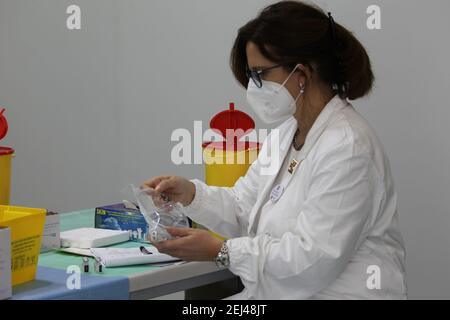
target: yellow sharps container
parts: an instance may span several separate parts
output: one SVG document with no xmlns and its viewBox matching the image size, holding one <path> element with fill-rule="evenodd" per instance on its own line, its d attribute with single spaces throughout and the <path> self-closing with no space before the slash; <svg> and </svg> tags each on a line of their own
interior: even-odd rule
<svg viewBox="0 0 450 320">
<path fill-rule="evenodd" d="M 205 183 L 212 186 L 232 187 L 238 179 L 245 174 L 253 161 L 257 158 L 260 146 L 257 141 L 242 141 L 244 137 L 254 130 L 255 124 L 252 118 L 247 114 L 234 108 L 234 103 L 229 103 L 229 109 L 216 114 L 211 120 L 210 127 L 224 138 L 221 142 L 213 142 L 207 141 L 203 143 L 203 158 L 205 165 Z M 214 234 L 221 238 L 218 234 Z"/>
</svg>

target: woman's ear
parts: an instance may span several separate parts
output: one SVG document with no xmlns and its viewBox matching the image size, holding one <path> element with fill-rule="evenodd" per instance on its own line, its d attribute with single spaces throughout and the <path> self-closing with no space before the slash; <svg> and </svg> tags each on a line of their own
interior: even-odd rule
<svg viewBox="0 0 450 320">
<path fill-rule="evenodd" d="M 307 81 L 310 79 L 311 79 L 312 75 L 310 68 L 309 68 L 302 64 L 297 64 L 296 67 L 296 72 L 298 75 L 298 86 L 301 88 L 305 86 Z"/>
</svg>

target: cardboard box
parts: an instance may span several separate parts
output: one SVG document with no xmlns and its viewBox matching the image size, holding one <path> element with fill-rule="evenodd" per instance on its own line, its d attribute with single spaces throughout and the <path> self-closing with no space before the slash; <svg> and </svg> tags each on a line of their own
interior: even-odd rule
<svg viewBox="0 0 450 320">
<path fill-rule="evenodd" d="M 56 212 L 48 211 L 46 217 L 43 234 L 40 251 L 41 253 L 50 251 L 55 250 L 60 248 L 60 215 Z"/>
<path fill-rule="evenodd" d="M 11 270 L 11 236 L 9 228 L 0 227 L 0 300 L 6 299 L 12 297 L 12 285 L 11 281 L 12 277 Z"/>
<path fill-rule="evenodd" d="M 95 227 L 105 229 L 128 231 L 130 234 L 130 240 L 138 242 L 148 242 L 147 237 L 149 227 L 140 211 L 135 209 L 126 208 L 122 202 L 117 204 L 109 205 L 96 208 L 95 213 Z"/>
</svg>

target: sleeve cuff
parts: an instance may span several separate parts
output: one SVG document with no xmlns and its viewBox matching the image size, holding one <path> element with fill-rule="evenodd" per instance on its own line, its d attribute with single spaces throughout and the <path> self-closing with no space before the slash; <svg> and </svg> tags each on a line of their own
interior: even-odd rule
<svg viewBox="0 0 450 320">
<path fill-rule="evenodd" d="M 241 237 L 229 239 L 227 243 L 229 251 L 229 258 L 230 262 L 229 269 L 232 273 L 240 277 L 246 287 L 247 288 L 254 287 L 257 283 L 262 261 L 261 256 L 266 254 L 262 252 L 270 240 L 270 237 L 263 235 L 254 238 L 246 237 Z"/>
<path fill-rule="evenodd" d="M 205 194 L 205 186 L 203 182 L 197 179 L 191 179 L 193 180 L 189 180 L 195 185 L 195 194 L 194 198 L 190 204 L 189 205 L 185 207 L 185 211 L 188 216 L 193 220 L 195 220 L 201 215 Z"/>
<path fill-rule="evenodd" d="M 227 244 L 229 252 L 230 265 L 229 268 L 231 272 L 235 274 L 239 274 L 239 268 L 241 264 L 245 258 L 245 254 L 242 252 L 242 248 L 245 247 L 245 242 L 249 240 L 249 238 L 247 237 L 242 237 L 238 238 L 227 239 Z"/>
</svg>

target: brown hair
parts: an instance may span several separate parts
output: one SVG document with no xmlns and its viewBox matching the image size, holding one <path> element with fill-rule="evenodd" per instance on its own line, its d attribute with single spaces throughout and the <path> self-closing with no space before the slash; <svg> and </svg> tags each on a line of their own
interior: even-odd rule
<svg viewBox="0 0 450 320">
<path fill-rule="evenodd" d="M 365 49 L 362 45 L 350 31 L 334 21 L 332 17 L 327 15 L 318 7 L 297 1 L 282 1 L 268 6 L 255 18 L 240 28 L 232 49 L 230 59 L 231 68 L 236 79 L 246 88 L 248 81 L 246 73 L 247 63 L 246 44 L 250 41 L 256 44 L 263 55 L 270 60 L 276 63 L 288 63 L 292 69 L 297 63 L 301 63 L 317 72 L 320 79 L 329 84 L 342 98 L 356 99 L 364 96 L 370 92 L 374 81 L 374 77 L 369 57 Z M 313 69 L 312 63 L 318 68 Z"/>
</svg>

